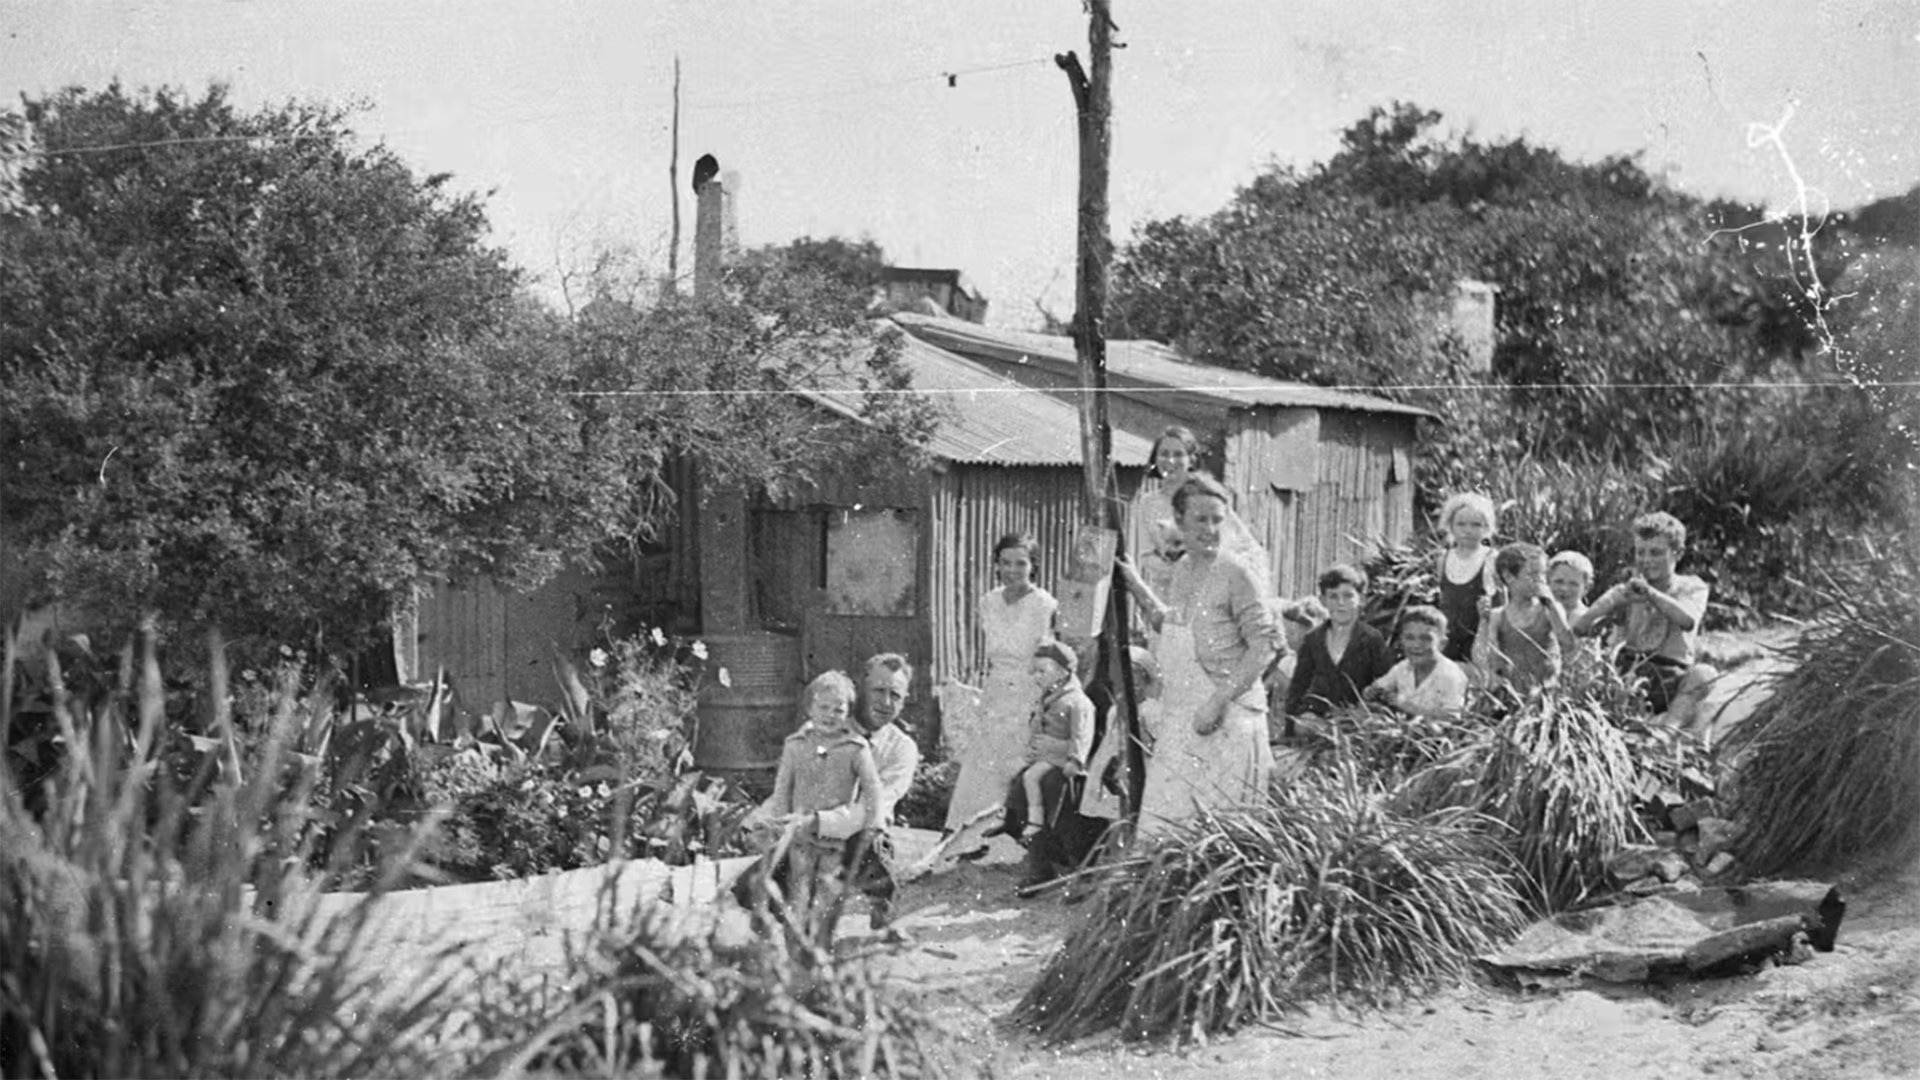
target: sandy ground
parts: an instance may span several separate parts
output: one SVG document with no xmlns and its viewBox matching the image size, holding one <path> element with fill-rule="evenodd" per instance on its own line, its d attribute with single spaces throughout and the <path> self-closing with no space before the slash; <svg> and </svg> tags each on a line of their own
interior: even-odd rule
<svg viewBox="0 0 1920 1080">
<path fill-rule="evenodd" d="M 1767 968 L 1740 976 L 1639 986 L 1596 983 L 1563 992 L 1501 988 L 1490 979 L 1451 989 L 1407 1010 L 1352 1016 L 1316 1010 L 1296 1020 L 1292 1032 L 1250 1031 L 1199 1048 L 1135 1047 L 1107 1037 L 1064 1048 L 1046 1048 L 998 1023 L 1060 945 L 1081 909 L 1056 897 L 1016 900 L 1017 850 L 1008 845 L 988 859 L 909 885 L 900 897 L 901 924 L 913 940 L 880 960 L 896 978 L 925 992 L 937 1015 L 976 1061 L 1003 1077 L 1150 1077 L 1249 1080 L 1258 1077 L 1589 1077 L 1622 1080 L 1695 1077 L 1888 1077 L 1920 1075 L 1920 859 L 1822 877 L 1839 883 L 1850 906 L 1835 950 L 1799 965 Z M 877 943 L 857 912 L 842 924 L 843 941 Z"/>
<path fill-rule="evenodd" d="M 880 960 L 894 977 L 923 991 L 937 1015 L 977 1062 L 1003 1078 L 1135 1077 L 1240 1080 L 1273 1077 L 1381 1078 L 1396 1077 L 1590 1077 L 1611 1080 L 1674 1080 L 1689 1077 L 1781 1077 L 1793 1080 L 1920 1076 L 1920 852 L 1854 868 L 1813 868 L 1804 876 L 1839 884 L 1849 906 L 1835 950 L 1798 965 L 1765 968 L 1737 976 L 1625 986 L 1594 982 L 1567 991 L 1523 990 L 1500 985 L 1491 976 L 1438 994 L 1417 1007 L 1355 1016 L 1317 1009 L 1291 1022 L 1291 1031 L 1250 1031 L 1200 1047 L 1131 1047 L 1110 1036 L 1067 1047 L 1045 1047 L 1000 1022 L 1034 980 L 1084 909 L 1052 895 L 1022 901 L 1014 896 L 1020 850 L 1002 838 L 989 857 L 906 885 L 896 907 L 910 940 Z M 1756 673 L 1778 667 L 1765 646 L 1729 635 L 1707 644 L 1716 661 Z M 1758 702 L 1741 680 L 1728 680 L 1709 701 L 1725 731 Z M 879 946 L 858 910 L 842 922 L 842 941 Z"/>
</svg>

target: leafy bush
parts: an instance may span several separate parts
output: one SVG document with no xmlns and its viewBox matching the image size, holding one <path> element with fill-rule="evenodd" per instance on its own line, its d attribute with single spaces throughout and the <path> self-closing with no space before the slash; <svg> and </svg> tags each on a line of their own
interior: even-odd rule
<svg viewBox="0 0 1920 1080">
<path fill-rule="evenodd" d="M 634 931 L 615 930 L 603 903 L 602 919 L 582 947 L 569 947 L 567 982 L 571 991 L 505 987 L 480 1008 L 479 1028 L 521 1032 L 482 1064 L 482 1075 L 729 1077 L 935 1077 L 952 1075 L 955 1060 L 946 1033 L 934 1025 L 918 1000 L 875 971 L 864 958 L 800 946 L 779 934 L 724 943 L 716 930 L 687 935 L 656 919 L 644 919 Z"/>
<path fill-rule="evenodd" d="M 1829 583 L 1829 609 L 1790 648 L 1795 665 L 1744 726 L 1734 747 L 1737 758 L 1731 796 L 1735 814 L 1745 827 L 1738 849 L 1750 873 L 1772 874 L 1807 861 L 1867 852 L 1913 838 L 1920 818 L 1920 614 L 1913 599 L 1920 594 L 1920 566 L 1909 552 L 1887 556 L 1860 574 Z"/>
<path fill-rule="evenodd" d="M 1470 810 L 1451 807 L 1410 814 L 1396 807 L 1390 787 L 1352 761 L 1335 760 L 1328 769 L 1276 789 L 1271 803 L 1202 817 L 1162 842 L 1095 871 L 1092 907 L 1013 1012 L 1014 1019 L 1051 1043 L 1075 1040 L 1117 1025 L 1122 1038 L 1198 1040 L 1285 1015 L 1316 996 L 1376 1005 L 1465 977 L 1473 961 L 1522 926 L 1521 901 L 1512 884 L 1512 867 L 1486 822 Z"/>
<path fill-rule="evenodd" d="M 420 1075 L 439 1066 L 427 1037 L 445 1013 L 450 970 L 438 961 L 396 989 L 370 954 L 368 905 L 324 921 L 307 902 L 332 877 L 305 873 L 302 856 L 311 834 L 307 803 L 309 772 L 286 765 L 295 709 L 284 699 L 271 711 L 277 722 L 242 780 L 210 759 L 187 784 L 180 784 L 158 759 L 165 705 L 150 632 L 132 686 L 82 727 L 55 662 L 47 679 L 66 751 L 50 785 L 48 812 L 37 821 L 27 813 L 7 770 L 0 770 L 0 1071 L 13 1076 L 311 1076 Z M 400 878 L 412 853 L 410 847 L 388 851 L 376 893 Z"/>
</svg>

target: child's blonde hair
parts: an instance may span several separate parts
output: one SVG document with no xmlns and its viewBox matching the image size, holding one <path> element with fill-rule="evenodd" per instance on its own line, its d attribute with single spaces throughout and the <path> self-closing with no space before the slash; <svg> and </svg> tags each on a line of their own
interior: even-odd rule
<svg viewBox="0 0 1920 1080">
<path fill-rule="evenodd" d="M 1441 532 L 1451 538 L 1453 520 L 1461 509 L 1472 509 L 1478 511 L 1487 522 L 1489 535 L 1497 533 L 1497 512 L 1489 496 L 1476 492 L 1460 492 L 1448 497 L 1441 509 L 1439 520 Z"/>
<path fill-rule="evenodd" d="M 1569 549 L 1554 554 L 1548 561 L 1549 572 L 1561 566 L 1568 566 L 1580 573 L 1587 582 L 1591 583 L 1595 572 L 1591 560 L 1581 552 Z"/>
<path fill-rule="evenodd" d="M 838 670 L 832 670 L 815 677 L 807 686 L 802 698 L 804 710 L 809 713 L 816 701 L 834 696 L 846 704 L 850 715 L 857 696 L 856 690 L 850 677 Z"/>
</svg>

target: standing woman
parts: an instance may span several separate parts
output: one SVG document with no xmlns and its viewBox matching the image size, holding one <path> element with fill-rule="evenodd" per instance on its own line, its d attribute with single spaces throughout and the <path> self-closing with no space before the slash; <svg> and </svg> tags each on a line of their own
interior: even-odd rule
<svg viewBox="0 0 1920 1080">
<path fill-rule="evenodd" d="M 957 831 L 984 808 L 1001 803 L 1011 779 L 1023 766 L 1030 716 L 1041 695 L 1029 672 L 1035 649 L 1052 635 L 1057 599 L 1032 581 L 1037 544 L 1029 533 L 1008 533 L 993 548 L 995 572 L 1000 583 L 978 602 L 985 643 L 986 669 L 982 693 L 981 724 L 961 754 L 961 770 L 948 808 L 946 830 Z"/>
<path fill-rule="evenodd" d="M 1266 699 L 1260 679 L 1275 653 L 1277 633 L 1256 572 L 1240 552 L 1223 546 L 1231 517 L 1227 491 L 1209 476 L 1191 476 L 1173 495 L 1173 504 L 1188 552 L 1175 566 L 1166 597 L 1155 596 L 1129 560 L 1119 563 L 1130 589 L 1140 600 L 1156 630 L 1154 650 L 1162 675 L 1162 721 L 1148 766 L 1140 813 L 1139 836 L 1153 836 L 1205 809 L 1254 804 L 1264 798 L 1273 764 L 1266 724 Z"/>
</svg>

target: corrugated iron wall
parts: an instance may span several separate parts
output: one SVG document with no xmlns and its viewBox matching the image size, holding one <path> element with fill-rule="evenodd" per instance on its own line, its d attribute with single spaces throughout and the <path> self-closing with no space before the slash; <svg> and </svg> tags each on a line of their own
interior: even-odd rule
<svg viewBox="0 0 1920 1080">
<path fill-rule="evenodd" d="M 1259 413 L 1236 414 L 1243 421 L 1228 433 L 1227 482 L 1250 529 L 1268 548 L 1276 594 L 1296 598 L 1313 592 L 1318 574 L 1336 563 L 1363 561 L 1378 540 L 1399 544 L 1411 536 L 1413 421 L 1393 415 L 1322 411 L 1314 420 L 1310 449 L 1291 438 L 1280 418 Z M 1298 469 L 1286 468 L 1288 456 L 1310 453 L 1314 459 Z"/>
<path fill-rule="evenodd" d="M 1055 595 L 1070 563 L 1072 532 L 1085 516 L 1083 471 L 1076 466 L 976 466 L 956 464 L 934 477 L 931 494 L 929 612 L 932 630 L 932 687 L 949 678 L 976 681 L 983 648 L 976 601 L 997 584 L 992 574 L 992 548 L 1000 537 L 1012 531 L 1032 532 L 1040 549 L 1035 582 Z"/>
</svg>

